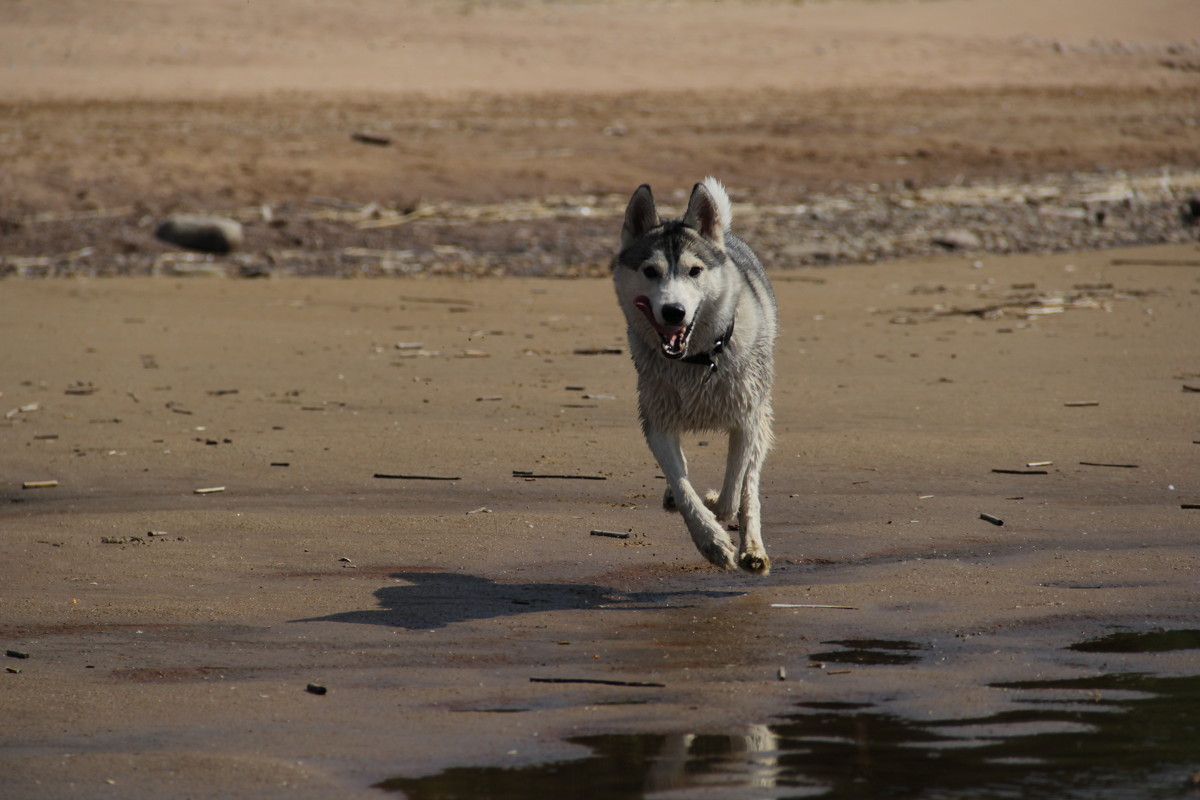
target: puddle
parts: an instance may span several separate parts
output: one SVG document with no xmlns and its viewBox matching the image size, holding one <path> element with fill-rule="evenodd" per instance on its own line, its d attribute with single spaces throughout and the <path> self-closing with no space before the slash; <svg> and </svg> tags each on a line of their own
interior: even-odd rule
<svg viewBox="0 0 1200 800">
<path fill-rule="evenodd" d="M 705 798 L 863 798 L 886 797 L 987 798 L 1014 797 L 1096 798 L 1195 797 L 1189 782 L 1200 767 L 1200 677 L 1160 677 L 1142 674 L 1120 674 L 1073 680 L 1035 681 L 997 685 L 1014 693 L 1014 708 L 985 718 L 916 722 L 854 704 L 807 704 L 806 711 L 779 722 L 719 735 L 609 735 L 570 740 L 591 748 L 592 755 L 578 760 L 517 768 L 457 768 L 423 778 L 393 778 L 374 788 L 403 793 L 411 800 L 523 800 L 568 797 L 590 800 Z"/>
<path fill-rule="evenodd" d="M 1164 630 L 1160 629 L 1144 633 L 1126 632 L 1116 633 L 1070 646 L 1071 650 L 1083 652 L 1112 653 L 1150 653 L 1200 649 L 1200 630 Z"/>
<path fill-rule="evenodd" d="M 768 726 L 755 726 L 738 735 L 613 735 L 575 738 L 568 741 L 590 747 L 592 755 L 583 759 L 510 769 L 500 768 L 456 768 L 420 779 L 395 778 L 376 784 L 374 788 L 403 793 L 410 800 L 523 800 L 571 798 L 578 800 L 611 800 L 648 797 L 695 797 L 697 790 L 706 789 L 705 797 L 755 798 L 779 796 L 770 792 L 777 785 L 776 736 Z"/>
<path fill-rule="evenodd" d="M 810 661 L 840 664 L 851 664 L 863 666 L 877 665 L 901 665 L 915 663 L 921 658 L 911 652 L 924 649 L 923 645 L 914 642 L 898 640 L 861 639 L 863 640 L 840 640 L 821 642 L 827 645 L 837 645 L 847 649 L 843 650 L 809 654 Z"/>
</svg>

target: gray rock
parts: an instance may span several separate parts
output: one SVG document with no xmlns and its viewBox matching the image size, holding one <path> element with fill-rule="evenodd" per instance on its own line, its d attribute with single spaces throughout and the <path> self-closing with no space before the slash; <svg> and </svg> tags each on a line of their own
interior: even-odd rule
<svg viewBox="0 0 1200 800">
<path fill-rule="evenodd" d="M 978 235 L 968 229 L 953 229 L 934 234 L 931 238 L 931 243 L 949 250 L 977 250 L 982 248 L 983 244 Z"/>
<path fill-rule="evenodd" d="M 189 249 L 207 253 L 224 254 L 237 249 L 243 242 L 243 228 L 239 222 L 227 218 L 189 215 L 174 215 L 163 221 L 155 231 L 156 237 L 163 241 Z"/>
</svg>

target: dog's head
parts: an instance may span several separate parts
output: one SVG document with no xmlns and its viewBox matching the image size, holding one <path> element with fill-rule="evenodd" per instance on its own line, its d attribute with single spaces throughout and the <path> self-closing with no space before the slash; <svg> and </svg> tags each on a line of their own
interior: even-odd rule
<svg viewBox="0 0 1200 800">
<path fill-rule="evenodd" d="M 656 340 L 664 356 L 675 360 L 686 355 L 692 332 L 708 301 L 719 293 L 720 274 L 728 261 L 725 245 L 725 234 L 731 222 L 730 200 L 717 179 L 709 178 L 694 187 L 685 214 L 678 219 L 661 223 L 649 185 L 643 185 L 634 193 L 627 207 L 621 234 L 621 249 L 613 264 L 614 278 L 619 301 L 632 326 L 643 332 L 648 341 Z"/>
</svg>

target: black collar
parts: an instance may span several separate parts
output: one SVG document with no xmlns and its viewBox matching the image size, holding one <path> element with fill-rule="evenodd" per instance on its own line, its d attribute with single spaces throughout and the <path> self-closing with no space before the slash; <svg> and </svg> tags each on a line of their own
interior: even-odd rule
<svg viewBox="0 0 1200 800">
<path fill-rule="evenodd" d="M 717 368 L 717 358 L 729 343 L 734 331 L 734 320 L 731 319 L 730 324 L 724 333 L 715 340 L 710 350 L 706 352 L 702 352 L 682 358 L 681 363 L 696 364 L 708 367 L 710 376 Z"/>
</svg>

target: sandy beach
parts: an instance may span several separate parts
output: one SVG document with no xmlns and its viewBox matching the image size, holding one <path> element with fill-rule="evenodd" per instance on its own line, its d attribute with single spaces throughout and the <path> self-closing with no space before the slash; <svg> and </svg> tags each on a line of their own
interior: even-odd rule
<svg viewBox="0 0 1200 800">
<path fill-rule="evenodd" d="M 439 228 L 387 227 L 389 240 L 364 242 L 362 205 L 523 208 L 566 193 L 618 198 L 645 179 L 672 200 L 709 170 L 723 174 L 738 203 L 755 220 L 768 207 L 871 184 L 925 188 L 1039 180 L 1073 171 L 1132 185 L 1133 175 L 1185 176 L 1200 165 L 1194 121 L 1198 23 L 1186 2 L 323 5 L 123 3 L 110 17 L 84 3 L 19 3 L 0 27 L 0 772 L 6 797 L 862 797 L 897 787 L 972 797 L 972 790 L 1052 774 L 1058 744 L 1138 753 L 1144 729 L 1188 742 L 1186 721 L 1168 721 L 1195 705 L 1200 547 L 1200 253 L 1185 210 L 1185 183 L 1164 183 L 1171 244 L 1055 252 L 991 252 L 981 244 L 924 257 L 771 269 L 780 315 L 775 446 L 763 475 L 768 577 L 721 572 L 701 562 L 678 518 L 660 509 L 662 481 L 635 420 L 634 376 L 610 283 L 595 256 L 567 280 L 470 269 L 456 275 L 413 270 L 350 279 L 267 270 L 270 278 L 238 279 L 240 257 L 267 261 L 285 249 L 406 248 L 433 252 L 452 274 L 456 255 L 540 222 L 505 217 L 487 239 L 445 210 Z M 153 220 L 176 210 L 237 214 L 270 207 L 249 226 L 247 250 L 183 265 L 200 268 L 113 269 L 179 252 L 153 238 Z M 1071 768 L 1150 793 L 1179 790 L 1200 767 L 1183 747 L 1145 745 L 1156 757 Z M 694 114 L 721 93 L 751 120 L 701 121 L 679 130 L 680 151 L 670 155 L 671 115 Z M 697 484 L 716 485 L 725 442 L 701 434 L 686 443 Z M 697 68 L 667 47 L 642 63 L 658 25 L 713 49 Z M 271 227 L 313 196 L 350 199 L 347 216 Z M 764 138 L 764 162 L 711 145 L 751 141 L 763 124 L 813 132 L 803 147 L 787 137 Z M 878 744 L 902 727 L 929 773 L 898 773 Z M 350 132 L 373 125 L 396 139 L 388 149 L 350 143 Z M 826 129 L 798 111 L 807 100 L 846 123 Z M 504 120 L 552 119 L 555 107 L 580 124 L 505 126 Z M 598 214 L 587 226 L 617 242 L 619 218 Z M 986 130 L 1005 116 L 1028 138 Z M 812 722 L 854 724 L 840 733 L 813 732 Z M 1086 210 L 1134 207 L 1142 194 Z M 479 108 L 508 109 L 479 127 Z"/>
</svg>

